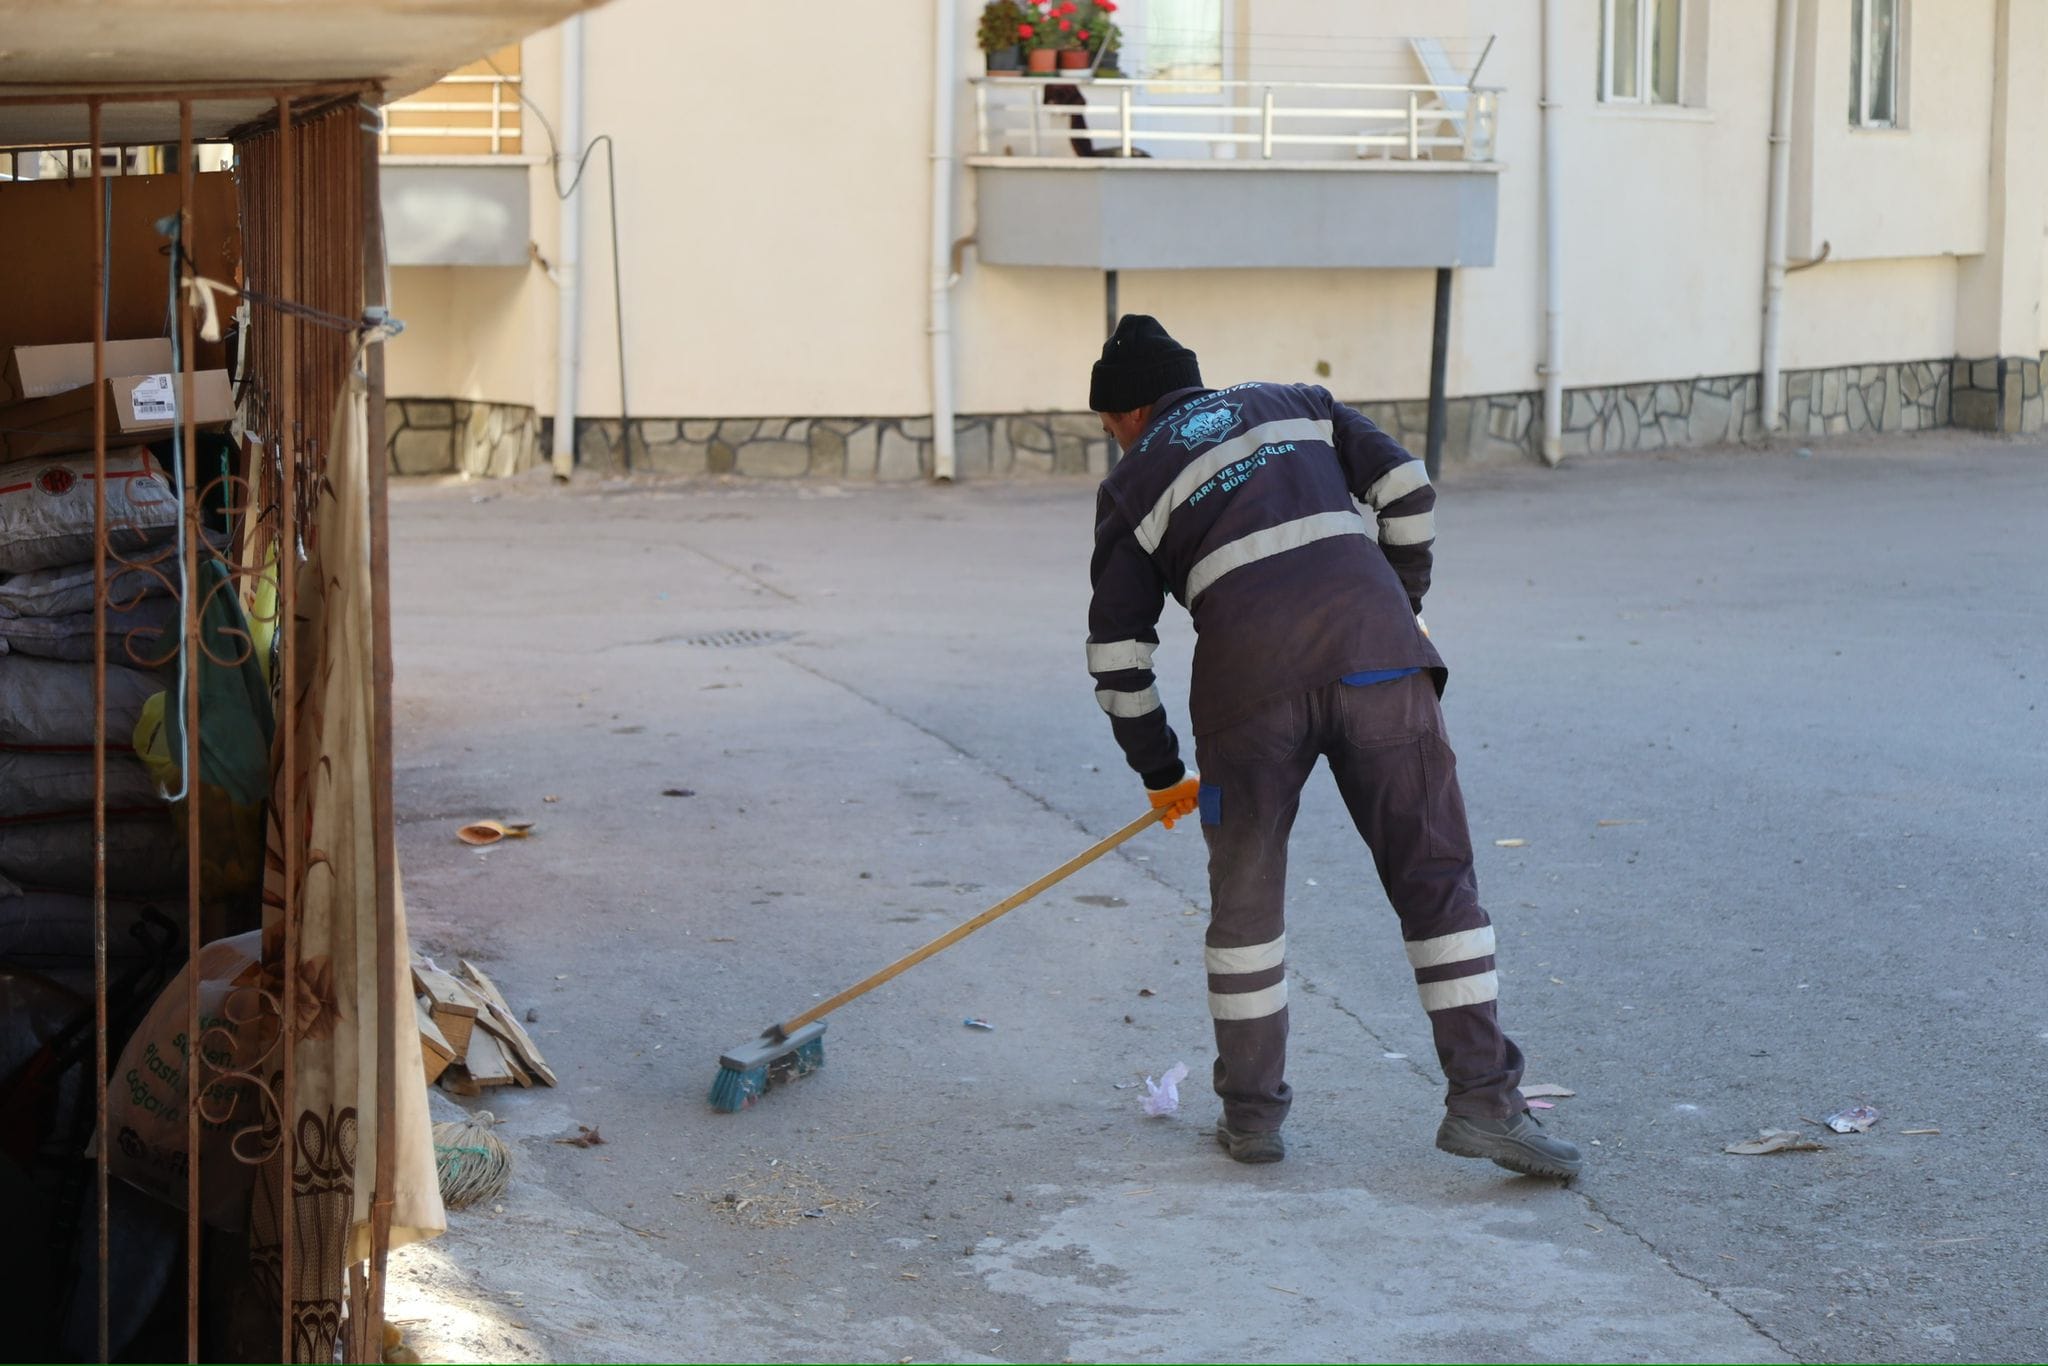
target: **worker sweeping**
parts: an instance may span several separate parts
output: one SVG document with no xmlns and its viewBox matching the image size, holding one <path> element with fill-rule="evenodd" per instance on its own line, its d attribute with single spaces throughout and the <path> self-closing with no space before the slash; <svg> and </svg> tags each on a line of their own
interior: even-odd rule
<svg viewBox="0 0 2048 1366">
<path fill-rule="evenodd" d="M 1123 316 L 1092 372 L 1090 407 L 1126 454 L 1099 488 L 1087 659 L 1116 739 L 1168 824 L 1197 810 L 1209 851 L 1212 912 L 1205 959 L 1217 1050 L 1213 1081 L 1224 1108 L 1217 1139 L 1238 1162 L 1278 1162 L 1292 1095 L 1284 1075 L 1288 1025 L 1284 899 L 1287 844 L 1303 787 L 1318 758 L 1325 758 L 1395 910 L 1449 1091 L 1436 1146 L 1528 1174 L 1571 1179 L 1582 1167 L 1577 1148 L 1544 1132 L 1518 1093 L 1523 1057 L 1498 1024 L 1494 931 L 1478 897 L 1465 811 L 1438 701 L 1447 673 L 1419 618 L 1432 567 L 1434 491 L 1421 463 L 1367 419 L 1316 386 L 1261 383 L 1205 388 L 1195 357 L 1149 316 Z M 1190 612 L 1198 635 L 1189 705 L 1200 779 L 1188 776 L 1154 681 L 1155 628 L 1169 593 Z"/>
</svg>

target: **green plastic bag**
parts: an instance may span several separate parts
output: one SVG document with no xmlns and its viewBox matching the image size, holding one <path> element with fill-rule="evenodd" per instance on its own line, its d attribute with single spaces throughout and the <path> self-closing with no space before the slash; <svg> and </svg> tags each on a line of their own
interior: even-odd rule
<svg viewBox="0 0 2048 1366">
<path fill-rule="evenodd" d="M 201 561 L 193 598 L 200 615 L 201 651 L 187 666 L 187 686 L 197 688 L 199 703 L 200 884 L 210 923 L 230 933 L 256 923 L 264 863 L 264 813 L 270 789 L 270 761 L 275 722 L 261 644 L 252 632 L 225 564 L 211 556 Z M 184 715 L 174 687 L 152 697 L 144 707 L 133 737 L 135 749 L 167 795 L 183 791 Z M 191 794 L 171 803 L 172 817 L 182 828 Z"/>
</svg>

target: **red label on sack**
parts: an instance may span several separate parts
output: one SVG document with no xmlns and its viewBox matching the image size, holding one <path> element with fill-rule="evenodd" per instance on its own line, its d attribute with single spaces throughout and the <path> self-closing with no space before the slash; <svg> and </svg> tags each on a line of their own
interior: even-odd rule
<svg viewBox="0 0 2048 1366">
<path fill-rule="evenodd" d="M 36 485 L 42 492 L 55 496 L 69 492 L 77 484 L 77 476 L 69 469 L 59 465 L 45 470 L 37 476 Z"/>
</svg>

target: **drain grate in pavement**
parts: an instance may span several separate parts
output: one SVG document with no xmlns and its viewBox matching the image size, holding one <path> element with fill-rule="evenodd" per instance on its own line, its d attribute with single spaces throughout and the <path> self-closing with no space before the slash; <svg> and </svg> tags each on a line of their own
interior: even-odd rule
<svg viewBox="0 0 2048 1366">
<path fill-rule="evenodd" d="M 680 643 L 695 647 L 720 648 L 739 648 L 754 647 L 786 642 L 794 638 L 794 633 L 785 631 L 769 631 L 749 629 L 732 629 L 683 637 Z"/>
</svg>

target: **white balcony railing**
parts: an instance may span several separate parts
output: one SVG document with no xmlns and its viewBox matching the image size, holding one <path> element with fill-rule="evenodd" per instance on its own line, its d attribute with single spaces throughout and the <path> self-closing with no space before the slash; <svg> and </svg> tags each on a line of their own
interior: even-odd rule
<svg viewBox="0 0 2048 1366">
<path fill-rule="evenodd" d="M 519 88 L 522 78 L 519 72 L 452 73 L 417 95 L 387 105 L 380 138 L 382 154 L 429 157 L 445 154 L 496 157 L 522 152 L 523 127 Z"/>
<path fill-rule="evenodd" d="M 1095 144 L 1091 155 L 1111 159 L 1134 156 L 1148 144 L 1186 144 L 1218 157 L 1252 147 L 1258 160 L 1271 160 L 1295 148 L 1311 158 L 1351 150 L 1355 156 L 1485 162 L 1494 159 L 1499 89 L 1464 85 L 1098 78 L 1063 73 L 1054 77 L 973 77 L 978 155 L 1066 156 L 1081 137 Z M 1048 101 L 1048 87 L 1063 85 L 1080 92 L 1083 103 Z M 1086 126 L 1071 124 L 1077 114 Z"/>
</svg>

